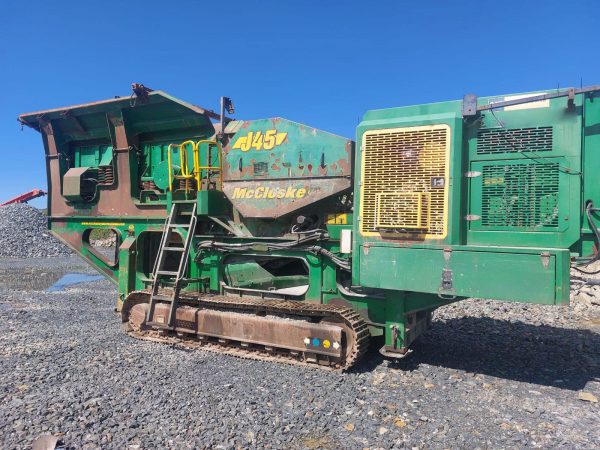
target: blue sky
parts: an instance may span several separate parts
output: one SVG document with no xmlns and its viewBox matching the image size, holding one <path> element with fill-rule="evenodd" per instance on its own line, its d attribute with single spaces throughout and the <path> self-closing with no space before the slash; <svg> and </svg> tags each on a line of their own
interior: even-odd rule
<svg viewBox="0 0 600 450">
<path fill-rule="evenodd" d="M 133 80 L 210 109 L 217 109 L 220 95 L 233 97 L 238 118 L 246 119 L 281 116 L 352 138 L 357 124 L 366 110 L 462 98 L 466 92 L 489 95 L 571 86 L 600 83 L 599 33 L 600 9 L 599 1 L 412 1 L 239 1 L 215 2 L 172 0 L 168 2 L 99 0 L 79 1 L 0 0 L 0 87 L 0 134 L 2 138 L 2 163 L 0 167 L 0 201 L 27 190 L 46 187 L 43 148 L 39 133 L 28 129 L 21 131 L 15 117 L 20 113 L 108 98 L 117 95 L 128 95 Z M 45 199 L 31 203 L 43 208 Z"/>
</svg>

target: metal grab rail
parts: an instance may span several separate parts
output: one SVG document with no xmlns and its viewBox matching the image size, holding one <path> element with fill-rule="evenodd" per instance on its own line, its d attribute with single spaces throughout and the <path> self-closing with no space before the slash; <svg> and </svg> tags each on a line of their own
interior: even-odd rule
<svg viewBox="0 0 600 450">
<path fill-rule="evenodd" d="M 172 191 L 173 178 L 195 179 L 197 189 L 200 190 L 201 182 L 201 171 L 206 169 L 207 173 L 206 175 L 207 185 L 210 178 L 210 171 L 218 172 L 219 176 L 219 190 L 222 190 L 222 146 L 218 141 L 208 140 L 200 140 L 196 142 L 188 140 L 180 144 L 169 144 L 167 151 L 169 183 L 169 190 Z M 181 175 L 175 176 L 173 172 L 172 157 L 173 148 L 179 148 L 179 155 Z M 201 144 L 208 144 L 207 159 L 206 165 L 200 165 L 200 157 L 199 152 Z M 211 150 L 212 145 L 216 145 L 218 150 L 218 166 L 211 166 L 212 157 Z M 193 158 L 193 169 L 191 174 L 189 170 L 189 160 L 186 146 L 192 144 Z"/>
<path fill-rule="evenodd" d="M 207 171 L 206 180 L 207 178 L 207 186 L 210 176 L 209 171 L 213 171 L 218 172 L 219 176 L 219 190 L 222 190 L 222 147 L 220 142 L 211 140 L 200 140 L 196 142 L 194 151 L 195 159 L 194 163 L 197 170 L 197 186 L 200 186 L 200 173 L 203 169 Z M 201 144 L 208 144 L 207 155 L 207 164 L 202 166 L 199 165 L 199 149 Z M 212 166 L 211 163 L 212 159 L 211 150 L 211 145 L 217 145 L 218 154 L 217 152 L 218 160 L 218 166 Z"/>
<path fill-rule="evenodd" d="M 186 145 L 191 144 L 194 152 L 196 147 L 194 141 L 188 140 L 180 144 L 169 144 L 167 151 L 168 164 L 169 186 L 169 190 L 172 191 L 172 183 L 175 176 L 173 173 L 172 160 L 172 151 L 174 147 L 180 148 L 179 155 L 181 175 L 179 177 L 181 178 L 190 179 L 194 177 L 192 173 L 189 172 L 188 156 Z"/>
</svg>

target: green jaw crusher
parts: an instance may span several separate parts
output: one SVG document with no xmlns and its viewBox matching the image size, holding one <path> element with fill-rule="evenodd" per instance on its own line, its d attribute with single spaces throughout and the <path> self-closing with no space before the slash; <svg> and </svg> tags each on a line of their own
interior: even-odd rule
<svg viewBox="0 0 600 450">
<path fill-rule="evenodd" d="M 482 98 L 467 94 L 462 100 L 368 111 L 356 131 L 356 142 L 286 119 L 234 120 L 224 114 L 234 112 L 231 100 L 223 97 L 219 114 L 136 84 L 132 96 L 20 115 L 19 121 L 41 133 L 47 158 L 49 226 L 52 232 L 119 287 L 118 307 L 125 330 L 136 337 L 211 349 L 245 357 L 344 369 L 355 363 L 366 350 L 370 337 L 383 335 L 382 355 L 398 358 L 406 356 L 413 341 L 427 329 L 435 308 L 470 297 L 549 304 L 568 304 L 571 266 L 582 272 L 599 258 L 598 208 L 600 204 L 600 86 Z M 112 257 L 90 244 L 90 236 L 95 229 L 107 229 L 116 235 L 117 247 Z"/>
</svg>

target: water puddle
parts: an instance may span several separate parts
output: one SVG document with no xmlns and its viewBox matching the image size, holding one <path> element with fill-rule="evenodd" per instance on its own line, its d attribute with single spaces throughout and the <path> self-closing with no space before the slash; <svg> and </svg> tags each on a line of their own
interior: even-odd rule
<svg viewBox="0 0 600 450">
<path fill-rule="evenodd" d="M 103 278 L 101 275 L 78 272 L 74 272 L 73 268 L 65 267 L 61 267 L 51 268 L 47 267 L 45 268 L 12 268 L 0 269 L 0 289 L 9 289 L 25 291 L 42 291 L 47 290 L 53 292 L 60 291 L 70 286 L 80 283 L 99 280 Z"/>
<path fill-rule="evenodd" d="M 12 268 L 0 270 L 0 288 L 30 291 L 39 291 L 44 290 L 56 283 L 69 270 L 65 269 L 54 269 L 47 268 L 43 269 L 31 268 Z"/>
<path fill-rule="evenodd" d="M 67 273 L 47 289 L 48 292 L 54 292 L 61 291 L 67 288 L 67 287 L 86 282 L 97 281 L 103 279 L 103 276 L 99 275 L 93 275 L 81 273 Z"/>
</svg>

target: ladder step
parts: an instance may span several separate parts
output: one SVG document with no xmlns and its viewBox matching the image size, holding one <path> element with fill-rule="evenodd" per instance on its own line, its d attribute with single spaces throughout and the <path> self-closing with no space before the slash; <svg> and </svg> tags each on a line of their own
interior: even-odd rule
<svg viewBox="0 0 600 450">
<path fill-rule="evenodd" d="M 147 314 L 147 326 L 163 330 L 174 330 L 173 324 L 174 316 L 178 303 L 178 293 L 182 283 L 186 283 L 183 278 L 193 232 L 193 228 L 196 224 L 195 214 L 197 210 L 196 200 L 180 200 L 174 202 L 168 218 L 165 223 L 165 227 L 161 241 L 159 251 L 155 264 L 155 271 L 153 275 L 153 284 L 149 307 Z M 169 318 L 167 323 L 154 322 L 151 316 L 154 311 L 155 305 L 162 304 L 170 304 Z M 179 270 L 166 270 L 165 260 L 167 252 L 174 252 L 180 255 Z M 184 244 L 178 248 L 179 243 L 172 242 L 170 238 L 175 229 L 186 229 Z M 165 295 L 159 294 L 160 285 L 173 286 L 173 295 Z M 171 223 L 177 220 L 178 216 L 186 216 L 190 219 L 187 224 Z M 185 208 L 186 204 L 192 206 L 191 211 Z M 179 220 L 188 220 L 183 217 Z"/>
<path fill-rule="evenodd" d="M 170 271 L 164 271 L 160 270 L 156 272 L 156 275 L 162 275 L 177 276 L 178 274 L 178 272 Z"/>
</svg>

